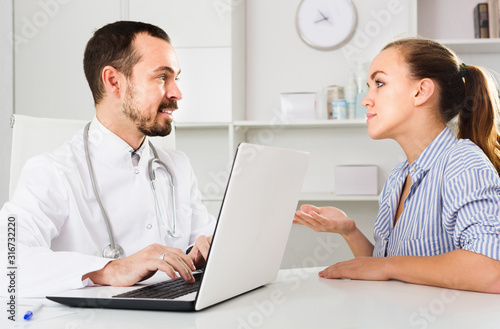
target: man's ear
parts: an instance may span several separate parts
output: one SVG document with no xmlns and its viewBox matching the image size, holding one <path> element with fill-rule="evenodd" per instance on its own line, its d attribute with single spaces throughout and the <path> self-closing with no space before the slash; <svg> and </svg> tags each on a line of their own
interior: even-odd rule
<svg viewBox="0 0 500 329">
<path fill-rule="evenodd" d="M 120 91 L 122 88 L 122 79 L 123 77 L 121 73 L 112 66 L 105 66 L 102 71 L 102 80 L 105 88 L 107 92 L 117 98 L 120 98 Z"/>
<path fill-rule="evenodd" d="M 416 86 L 417 90 L 414 96 L 414 104 L 415 106 L 419 106 L 425 103 L 434 95 L 436 87 L 434 81 L 430 79 L 426 78 L 419 81 Z"/>
</svg>

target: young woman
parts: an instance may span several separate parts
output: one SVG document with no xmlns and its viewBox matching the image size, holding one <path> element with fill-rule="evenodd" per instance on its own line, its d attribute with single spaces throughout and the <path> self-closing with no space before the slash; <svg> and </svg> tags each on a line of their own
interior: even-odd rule
<svg viewBox="0 0 500 329">
<path fill-rule="evenodd" d="M 362 102 L 367 109 L 368 134 L 373 139 L 391 138 L 398 142 L 406 154 L 407 160 L 393 169 L 381 193 L 379 210 L 374 227 L 375 246 L 359 231 L 354 221 L 338 208 L 304 205 L 295 214 L 294 223 L 307 226 L 318 232 L 331 232 L 343 235 L 356 259 L 330 266 L 319 273 L 320 277 L 371 280 L 386 280 L 395 279 L 413 283 L 484 292 L 500 293 L 500 140 L 495 113 L 499 109 L 497 87 L 487 73 L 478 67 L 464 64 L 448 49 L 440 44 L 426 39 L 412 38 L 391 42 L 376 57 L 371 64 L 368 79 L 369 92 Z M 447 126 L 448 122 L 458 115 L 458 139 Z"/>
</svg>

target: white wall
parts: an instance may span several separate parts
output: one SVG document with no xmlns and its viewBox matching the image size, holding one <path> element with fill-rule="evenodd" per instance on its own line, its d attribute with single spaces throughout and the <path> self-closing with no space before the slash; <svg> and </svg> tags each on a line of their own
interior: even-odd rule
<svg viewBox="0 0 500 329">
<path fill-rule="evenodd" d="M 34 116 L 75 119 L 91 119 L 95 112 L 91 94 L 83 72 L 83 55 L 86 44 L 94 30 L 106 24 L 121 19 L 121 1 L 115 0 L 111 1 L 89 0 L 84 1 L 56 0 L 36 1 L 32 0 L 14 1 L 14 25 L 16 41 L 15 54 L 15 113 Z"/>
<path fill-rule="evenodd" d="M 0 167 L 0 204 L 3 204 L 8 198 L 9 176 L 10 169 L 11 137 L 11 129 L 9 123 L 9 119 L 13 112 L 14 101 L 13 96 L 13 57 L 14 55 L 12 42 L 8 41 L 13 32 L 12 26 L 13 18 L 13 10 L 11 1 L 0 1 L 0 36 L 3 36 L 0 39 L 0 152 L 1 156 Z"/>
<path fill-rule="evenodd" d="M 315 92 L 319 87 L 331 85 L 345 85 L 354 60 L 368 63 L 391 38 L 400 35 L 409 35 L 411 18 L 410 2 L 406 0 L 354 0 L 358 15 L 358 24 L 356 32 L 350 42 L 341 49 L 330 51 L 318 51 L 306 45 L 299 37 L 295 27 L 295 15 L 301 0 L 252 0 L 247 3 L 247 120 L 270 120 L 275 110 L 279 109 L 279 94 L 285 92 Z"/>
</svg>

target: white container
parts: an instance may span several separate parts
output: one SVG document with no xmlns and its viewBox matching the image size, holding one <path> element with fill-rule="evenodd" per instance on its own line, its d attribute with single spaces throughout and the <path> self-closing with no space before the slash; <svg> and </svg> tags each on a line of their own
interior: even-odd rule
<svg viewBox="0 0 500 329">
<path fill-rule="evenodd" d="M 343 166 L 335 166 L 335 194 L 342 195 L 378 195 L 378 170 L 377 166 L 371 165 L 347 165 Z"/>
<path fill-rule="evenodd" d="M 340 100 L 344 100 L 345 102 L 344 94 L 344 90 L 343 86 L 331 85 L 326 88 L 327 95 L 328 113 L 328 119 L 333 119 L 333 101 Z"/>
<path fill-rule="evenodd" d="M 337 120 L 347 119 L 347 104 L 345 100 L 341 99 L 342 100 L 334 100 L 331 102 L 332 108 L 332 119 Z"/>
<path fill-rule="evenodd" d="M 367 77 L 368 73 L 366 69 L 366 62 L 356 62 L 356 82 L 358 89 L 358 93 L 356 97 L 355 114 L 356 119 L 365 119 L 367 110 L 363 105 L 362 102 L 368 91 L 367 81 Z"/>
<path fill-rule="evenodd" d="M 302 93 L 280 93 L 281 107 L 281 115 L 282 119 L 291 120 L 315 120 L 316 115 L 315 110 L 316 93 L 311 93 L 306 92 Z"/>
<path fill-rule="evenodd" d="M 327 97 L 326 88 L 324 87 L 320 87 L 317 92 L 316 95 L 316 101 L 315 105 L 316 107 L 316 119 L 319 120 L 327 120 L 328 118 L 328 110 Z"/>
<path fill-rule="evenodd" d="M 354 75 L 351 73 L 349 77 L 348 81 L 345 87 L 344 88 L 344 92 L 345 98 L 347 105 L 347 117 L 350 119 L 355 119 L 356 117 L 355 109 L 356 107 L 356 101 L 358 90 L 358 88 L 355 81 Z"/>
</svg>

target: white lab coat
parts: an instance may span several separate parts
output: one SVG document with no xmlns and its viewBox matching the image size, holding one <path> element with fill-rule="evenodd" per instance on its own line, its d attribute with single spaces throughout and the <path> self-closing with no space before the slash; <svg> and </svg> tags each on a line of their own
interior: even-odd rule
<svg viewBox="0 0 500 329">
<path fill-rule="evenodd" d="M 2 232 L 6 232 L 7 216 L 16 215 L 16 225 L 18 277 L 17 282 L 19 296 L 42 296 L 59 291 L 79 288 L 93 283 L 80 281 L 83 274 L 100 269 L 111 260 L 101 257 L 103 249 L 109 242 L 108 232 L 91 184 L 83 146 L 83 129 L 57 151 L 38 156 L 28 161 L 22 171 L 18 185 L 11 201 L 6 203 L 0 212 Z M 200 234 L 213 235 L 215 221 L 202 203 L 196 180 L 188 158 L 180 151 L 156 148 L 160 158 L 171 170 L 176 187 L 175 195 L 177 218 L 177 230 L 184 236 L 176 239 L 171 238 L 166 232 L 158 216 L 147 169 L 149 160 L 154 156 L 147 139 L 138 151 L 140 160 L 136 167 L 132 163 L 130 146 L 103 126 L 94 117 L 89 132 L 89 150 L 100 196 L 109 218 L 116 243 L 122 246 L 126 255 L 130 255 L 153 243 L 162 244 L 186 250 Z M 171 198 L 167 195 L 165 202 L 169 203 Z M 166 185 L 166 191 L 170 194 L 170 188 Z M 173 218 L 169 215 L 169 226 Z M 5 250 L 5 243 L 0 247 Z M 6 235 L 2 233 L 2 241 Z"/>
</svg>

